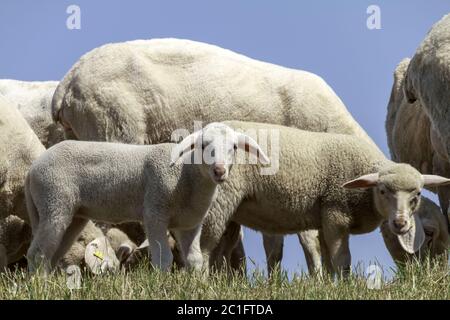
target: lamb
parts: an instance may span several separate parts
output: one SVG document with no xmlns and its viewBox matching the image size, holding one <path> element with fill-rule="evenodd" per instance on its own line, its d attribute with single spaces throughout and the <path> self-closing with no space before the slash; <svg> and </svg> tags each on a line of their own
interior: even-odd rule
<svg viewBox="0 0 450 320">
<path fill-rule="evenodd" d="M 235 119 L 280 124 L 306 130 L 351 134 L 362 138 L 377 147 L 347 110 L 344 104 L 323 79 L 312 73 L 287 68 L 255 60 L 219 47 L 203 43 L 177 39 L 152 39 L 105 45 L 86 54 L 74 65 L 57 87 L 52 103 L 53 118 L 64 126 L 66 136 L 74 139 L 85 140 L 145 144 L 169 142 L 172 131 L 179 128 L 189 128 L 196 119 L 207 123 Z M 242 243 L 238 244 L 239 251 L 234 254 L 237 261 L 242 261 L 244 256 Z M 229 249 L 235 244 L 221 242 Z M 215 256 L 221 257 L 222 253 L 217 249 Z"/>
<path fill-rule="evenodd" d="M 448 14 L 433 26 L 415 53 L 407 69 L 404 82 L 404 91 L 407 101 L 411 103 L 418 101 L 425 113 L 430 118 L 431 126 L 436 133 L 436 135 L 432 141 L 434 150 L 444 163 L 448 165 L 450 157 L 450 128 L 448 124 L 450 123 L 449 97 L 450 87 L 450 14 Z M 448 208 L 448 201 L 448 196 L 445 204 L 440 200 L 443 211 L 446 215 Z M 450 232 L 450 223 L 448 226 Z"/>
<path fill-rule="evenodd" d="M 33 239 L 27 254 L 27 259 L 32 272 L 42 263 L 47 274 L 55 266 L 89 219 L 112 223 L 121 223 L 130 221 L 143 222 L 148 238 L 152 262 L 154 266 L 166 271 L 172 266 L 172 256 L 167 236 L 167 229 L 174 233 L 186 262 L 187 267 L 197 270 L 202 267 L 202 256 L 199 244 L 201 223 L 211 202 L 215 196 L 218 184 L 225 182 L 228 178 L 235 151 L 239 148 L 254 154 L 262 161 L 267 161 L 267 157 L 256 142 L 248 136 L 235 132 L 227 126 L 219 123 L 211 123 L 204 128 L 189 135 L 178 144 L 163 144 L 147 146 L 94 142 L 64 141 L 48 150 L 34 162 L 27 176 L 26 187 L 26 197 L 33 234 Z M 204 163 L 196 165 L 178 164 L 179 160 L 186 159 L 198 163 L 199 152 Z"/>
<path fill-rule="evenodd" d="M 51 112 L 51 103 L 54 92 L 58 84 L 58 81 L 35 81 L 31 82 L 5 79 L 0 79 L 0 95 L 9 100 L 17 106 L 20 112 L 41 141 L 43 145 L 47 148 L 63 140 L 64 138 L 64 131 L 62 126 L 53 122 Z"/>
<path fill-rule="evenodd" d="M 440 208 L 430 200 L 422 196 L 421 204 L 416 214 L 417 214 L 423 226 L 425 234 L 425 239 L 424 243 L 416 253 L 412 254 L 405 251 L 402 247 L 398 239 L 390 230 L 387 221 L 383 222 L 380 228 L 384 241 L 389 252 L 394 260 L 398 264 L 403 264 L 416 258 L 422 260 L 429 256 L 431 258 L 443 256 L 445 261 L 447 261 L 447 257 L 449 244 L 449 236 L 447 230 L 446 220 L 442 214 Z"/>
<path fill-rule="evenodd" d="M 381 152 L 363 139 L 349 135 L 311 132 L 281 126 L 233 121 L 224 123 L 237 130 L 273 130 L 279 133 L 279 141 L 268 143 L 273 148 L 279 148 L 279 171 L 273 175 L 260 175 L 257 166 L 236 166 L 231 177 L 224 183 L 220 185 L 217 195 L 204 219 L 200 245 L 205 255 L 209 255 L 218 242 L 230 220 L 257 230 L 271 234 L 288 234 L 310 229 L 321 230 L 334 271 L 347 273 L 350 267 L 350 255 L 348 243 L 349 235 L 370 232 L 380 225 L 384 220 L 388 220 L 390 230 L 397 235 L 400 242 L 406 251 L 413 253 L 419 249 L 424 240 L 424 230 L 415 213 L 420 202 L 420 192 L 423 187 L 434 187 L 450 183 L 450 179 L 434 175 L 423 175 L 411 166 L 406 164 L 397 164 L 387 159 Z M 271 163 L 278 161 L 271 158 Z"/>
</svg>

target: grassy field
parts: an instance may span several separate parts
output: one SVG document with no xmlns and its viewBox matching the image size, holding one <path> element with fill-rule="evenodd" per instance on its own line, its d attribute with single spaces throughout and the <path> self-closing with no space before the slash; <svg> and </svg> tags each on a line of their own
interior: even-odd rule
<svg viewBox="0 0 450 320">
<path fill-rule="evenodd" d="M 202 276 L 182 271 L 166 274 L 154 271 L 150 272 L 148 264 L 143 263 L 133 271 L 114 275 L 105 275 L 95 276 L 83 273 L 81 288 L 70 290 L 66 284 L 67 278 L 65 274 L 55 274 L 46 279 L 39 276 L 31 276 L 21 269 L 6 272 L 0 275 L 0 299 L 252 299 L 374 299 L 450 299 L 450 284 L 449 267 L 429 262 L 421 265 L 414 263 L 406 266 L 396 273 L 392 280 L 383 282 L 380 289 L 368 289 L 366 278 L 354 273 L 347 281 L 337 281 L 304 275 L 298 275 L 289 280 L 285 272 L 278 272 L 273 278 L 269 280 L 257 271 L 247 278 L 239 276 L 228 276 L 224 273 L 212 275 L 207 279 Z"/>
</svg>

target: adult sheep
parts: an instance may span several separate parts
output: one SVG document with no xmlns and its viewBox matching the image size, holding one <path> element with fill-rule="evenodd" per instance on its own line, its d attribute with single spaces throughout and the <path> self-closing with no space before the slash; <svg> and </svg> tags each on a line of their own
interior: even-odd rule
<svg viewBox="0 0 450 320">
<path fill-rule="evenodd" d="M 52 103 L 52 113 L 55 121 L 62 123 L 68 137 L 74 137 L 80 140 L 107 141 L 144 144 L 168 142 L 174 129 L 191 128 L 194 120 L 209 122 L 235 119 L 280 124 L 312 131 L 334 132 L 356 135 L 374 144 L 364 131 L 353 118 L 339 98 L 323 79 L 309 72 L 291 69 L 255 60 L 219 47 L 199 42 L 175 39 L 153 39 L 105 45 L 86 54 L 74 65 L 57 87 Z"/>
<path fill-rule="evenodd" d="M 437 134 L 434 140 L 432 141 L 434 149 L 444 162 L 448 163 L 450 158 L 450 91 L 450 15 L 446 15 L 432 27 L 423 41 L 418 48 L 410 62 L 405 77 L 404 91 L 408 102 L 412 103 L 418 101 L 429 118 L 433 129 Z M 447 197 L 445 203 L 441 203 L 442 210 L 446 214 L 449 206 Z"/>
<path fill-rule="evenodd" d="M 261 175 L 258 167 L 237 165 L 229 179 L 219 187 L 219 192 L 203 222 L 202 241 L 202 249 L 207 256 L 219 241 L 229 221 L 234 221 L 239 224 L 270 234 L 288 234 L 310 229 L 321 230 L 334 271 L 348 271 L 350 267 L 349 235 L 371 232 L 385 220 L 389 221 L 389 229 L 397 235 L 401 244 L 407 252 L 415 253 L 420 247 L 426 237 L 420 220 L 415 214 L 421 201 L 420 193 L 422 188 L 450 184 L 450 179 L 432 175 L 423 175 L 411 166 L 406 164 L 397 164 L 387 159 L 381 152 L 363 139 L 349 135 L 311 132 L 274 125 L 232 121 L 224 123 L 236 130 L 270 132 L 278 132 L 279 139 L 269 136 L 270 155 L 279 154 L 279 170 L 273 175 Z M 271 164 L 278 160 L 271 157 Z"/>
<path fill-rule="evenodd" d="M 53 122 L 51 114 L 51 103 L 54 92 L 59 82 L 55 81 L 23 81 L 4 79 L 0 79 L 0 95 L 2 95 L 16 105 L 23 116 L 43 144 L 47 148 L 63 140 L 64 136 L 64 132 L 62 126 Z"/>
<path fill-rule="evenodd" d="M 12 214 L 21 218 L 27 221 L 28 217 L 25 203 L 24 190 L 25 177 L 33 160 L 37 158 L 45 149 L 31 128 L 15 106 L 8 100 L 0 95 L 0 218 L 4 218 Z"/>
<path fill-rule="evenodd" d="M 445 153 L 438 134 L 421 104 L 418 100 L 410 104 L 404 94 L 405 78 L 408 67 L 410 63 L 410 59 L 406 58 L 401 61 L 394 72 L 394 81 L 387 110 L 386 126 L 386 130 L 391 157 L 394 161 L 409 163 L 421 172 L 446 176 L 450 176 L 450 164 L 445 158 Z M 446 217 L 450 198 L 450 189 L 447 185 L 443 187 L 434 188 L 430 191 L 437 192 L 444 217 Z"/>
</svg>

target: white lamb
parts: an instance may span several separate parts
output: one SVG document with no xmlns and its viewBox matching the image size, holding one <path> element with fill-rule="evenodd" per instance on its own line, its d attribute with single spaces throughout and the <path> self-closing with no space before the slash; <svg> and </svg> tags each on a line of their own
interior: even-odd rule
<svg viewBox="0 0 450 320">
<path fill-rule="evenodd" d="M 202 220 L 216 194 L 217 185 L 227 180 L 233 158 L 237 148 L 247 149 L 264 161 L 268 159 L 254 140 L 220 123 L 213 123 L 188 136 L 179 145 L 167 144 L 143 146 L 95 142 L 66 141 L 52 147 L 33 163 L 26 180 L 26 197 L 33 233 L 33 239 L 27 257 L 31 271 L 43 262 L 46 273 L 51 270 L 70 246 L 89 219 L 98 220 L 111 223 L 121 223 L 129 221 L 143 221 L 150 247 L 152 263 L 163 270 L 168 270 L 172 264 L 172 256 L 166 233 L 168 229 L 172 231 L 177 239 L 188 267 L 198 269 L 202 267 L 202 257 L 199 242 Z M 196 165 L 187 164 L 177 165 L 174 161 L 187 155 L 195 160 L 197 152 L 190 152 L 199 149 L 209 151 L 209 158 L 202 159 L 209 162 Z M 172 151 L 173 162 L 169 165 Z"/>
</svg>

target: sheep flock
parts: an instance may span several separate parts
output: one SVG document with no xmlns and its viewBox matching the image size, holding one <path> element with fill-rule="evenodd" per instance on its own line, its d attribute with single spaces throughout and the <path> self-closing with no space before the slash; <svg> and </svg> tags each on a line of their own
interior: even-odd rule
<svg viewBox="0 0 450 320">
<path fill-rule="evenodd" d="M 297 234 L 311 275 L 347 277 L 351 271 L 350 235 L 369 233 L 379 228 L 387 249 L 398 266 L 413 260 L 439 259 L 447 264 L 449 247 L 450 153 L 450 15 L 446 15 L 432 27 L 412 58 L 404 58 L 393 72 L 393 82 L 385 125 L 391 158 L 386 157 L 353 117 L 331 87 L 317 75 L 256 60 L 214 45 L 182 39 L 150 39 L 103 45 L 83 55 L 60 81 L 29 82 L 14 80 L 0 80 L 0 273 L 24 264 L 30 274 L 48 277 L 55 273 L 71 274 L 83 269 L 97 276 L 129 271 L 148 255 L 151 267 L 167 273 L 179 268 L 207 277 L 213 272 L 240 273 L 245 276 L 247 270 L 242 225 L 261 232 L 269 276 L 282 260 L 284 235 Z M 423 188 L 437 194 L 440 205 L 421 195 Z"/>
</svg>

